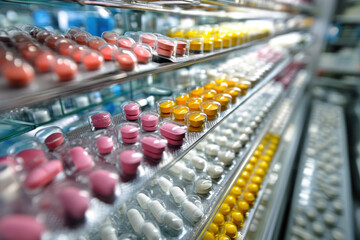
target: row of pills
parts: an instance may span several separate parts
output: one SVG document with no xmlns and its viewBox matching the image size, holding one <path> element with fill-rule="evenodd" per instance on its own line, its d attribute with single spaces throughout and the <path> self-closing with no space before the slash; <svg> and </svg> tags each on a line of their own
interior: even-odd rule
<svg viewBox="0 0 360 240">
<path fill-rule="evenodd" d="M 338 143 L 342 141 L 341 130 L 341 118 L 342 112 L 340 107 L 320 102 L 315 102 L 313 106 L 307 137 L 307 142 L 305 146 L 303 155 L 304 161 L 302 172 L 297 180 L 297 185 L 292 203 L 292 210 L 288 227 L 288 235 L 296 237 L 301 237 L 305 239 L 351 239 L 350 218 L 346 210 L 348 194 L 346 191 L 347 186 L 343 176 L 345 167 L 343 153 Z M 298 183 L 305 181 L 310 183 L 306 186 Z"/>
<path fill-rule="evenodd" d="M 257 148 L 243 170 L 232 188 L 217 212 L 204 235 L 202 239 L 232 239 L 237 237 L 244 223 L 244 221 L 251 207 L 254 203 L 259 190 L 261 189 L 261 185 L 275 153 L 279 142 L 279 136 L 277 135 L 267 134 Z"/>
</svg>

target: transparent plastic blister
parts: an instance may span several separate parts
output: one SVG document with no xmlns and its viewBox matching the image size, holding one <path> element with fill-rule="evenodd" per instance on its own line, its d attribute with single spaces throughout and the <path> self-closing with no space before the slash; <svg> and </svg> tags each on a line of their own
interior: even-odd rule
<svg viewBox="0 0 360 240">
<path fill-rule="evenodd" d="M 353 231 L 351 223 L 351 203 L 349 184 L 348 186 L 349 179 L 342 177 L 348 175 L 349 168 L 346 155 L 346 150 L 338 143 L 344 143 L 345 134 L 343 109 L 338 106 L 318 101 L 315 101 L 312 108 L 306 142 L 303 149 L 301 166 L 302 172 L 297 179 L 296 183 L 295 194 L 292 200 L 290 216 L 290 220 L 287 226 L 286 236 L 292 237 L 304 236 L 308 238 L 331 239 L 349 239 L 353 238 Z M 304 181 L 309 181 L 308 186 L 299 183 Z M 307 174 L 308 169 L 313 169 Z"/>
</svg>

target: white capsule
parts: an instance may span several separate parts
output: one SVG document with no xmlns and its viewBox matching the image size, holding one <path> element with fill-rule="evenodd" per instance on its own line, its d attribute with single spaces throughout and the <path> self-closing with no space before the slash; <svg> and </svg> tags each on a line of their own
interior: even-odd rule
<svg viewBox="0 0 360 240">
<path fill-rule="evenodd" d="M 306 210 L 306 214 L 309 220 L 314 220 L 316 216 L 316 210 L 312 208 L 310 208 Z"/>
<path fill-rule="evenodd" d="M 215 141 L 215 134 L 214 133 L 210 133 L 205 137 L 207 138 L 205 138 L 207 142 L 211 142 L 210 143 Z"/>
<path fill-rule="evenodd" d="M 146 222 L 143 226 L 142 231 L 144 234 L 147 240 L 157 240 L 161 239 L 161 235 L 159 231 L 154 225 L 154 224 L 150 222 Z"/>
<path fill-rule="evenodd" d="M 255 130 L 258 126 L 258 125 L 255 121 L 251 121 L 249 125 L 251 129 Z"/>
<path fill-rule="evenodd" d="M 301 226 L 301 227 L 305 227 L 306 223 L 306 219 L 304 219 L 300 214 L 298 217 L 297 215 L 294 219 L 295 224 Z"/>
<path fill-rule="evenodd" d="M 226 146 L 231 149 L 235 152 L 236 152 L 236 153 L 240 151 L 242 147 L 242 143 L 239 141 L 228 141 Z"/>
<path fill-rule="evenodd" d="M 331 234 L 333 239 L 336 240 L 344 240 L 345 238 L 343 232 L 340 230 L 335 229 L 333 230 L 332 230 Z"/>
<path fill-rule="evenodd" d="M 203 214 L 202 210 L 198 208 L 195 204 L 187 200 L 185 200 L 182 205 L 183 208 L 185 212 L 194 222 L 198 222 L 202 218 Z"/>
<path fill-rule="evenodd" d="M 148 196 L 143 193 L 138 193 L 136 197 L 137 201 L 141 207 L 142 209 L 146 210 L 148 209 L 148 205 L 151 200 Z"/>
<path fill-rule="evenodd" d="M 170 168 L 169 169 L 170 172 L 177 176 L 180 176 L 181 172 L 181 171 L 185 165 L 186 164 L 182 161 L 179 161 L 177 162 Z"/>
<path fill-rule="evenodd" d="M 217 178 L 221 177 L 221 176 L 223 173 L 223 167 L 218 165 L 213 165 L 213 164 L 209 166 L 208 165 L 207 171 L 208 175 L 213 179 L 217 179 Z"/>
<path fill-rule="evenodd" d="M 238 125 L 242 125 L 244 121 L 242 117 L 238 117 L 236 120 L 236 121 Z"/>
<path fill-rule="evenodd" d="M 170 189 L 170 192 L 175 202 L 178 204 L 182 203 L 185 199 L 186 201 L 187 196 L 186 195 L 179 187 L 175 186 Z"/>
<path fill-rule="evenodd" d="M 311 240 L 313 239 L 313 235 L 306 231 L 306 229 L 300 228 L 302 227 L 293 226 L 291 230 L 292 234 L 293 234 L 301 239 L 307 240 Z"/>
<path fill-rule="evenodd" d="M 213 144 L 207 144 L 205 147 L 205 153 L 213 157 L 217 156 L 217 155 L 220 150 L 220 146 Z"/>
<path fill-rule="evenodd" d="M 217 136 L 215 139 L 215 141 L 218 145 L 223 147 L 224 146 L 226 145 L 228 139 L 226 138 L 228 137 L 222 136 Z"/>
<path fill-rule="evenodd" d="M 179 231 L 183 228 L 183 220 L 180 218 L 175 214 L 171 212 L 167 211 L 164 215 L 164 220 L 165 224 L 174 230 Z"/>
<path fill-rule="evenodd" d="M 138 234 L 142 233 L 141 232 L 142 227 L 144 224 L 144 220 L 139 211 L 135 209 L 131 209 L 127 211 L 127 216 L 132 227 L 134 231 Z"/>
<path fill-rule="evenodd" d="M 162 224 L 162 216 L 166 211 L 166 209 L 162 206 L 160 202 L 156 200 L 152 201 L 151 202 L 149 205 L 149 208 L 152 214 L 158 223 Z"/>
<path fill-rule="evenodd" d="M 226 150 L 228 151 L 219 151 L 218 155 L 219 161 L 223 162 L 226 165 L 224 166 L 228 166 L 231 165 L 233 161 L 235 158 L 235 153 L 232 151 Z"/>
<path fill-rule="evenodd" d="M 263 111 L 259 111 L 258 115 L 260 116 L 258 117 L 264 118 L 265 116 L 265 112 Z"/>
<path fill-rule="evenodd" d="M 245 145 L 249 140 L 249 136 L 246 134 L 244 133 L 240 135 L 238 139 L 240 140 L 243 145 Z"/>
<path fill-rule="evenodd" d="M 212 184 L 211 180 L 207 179 L 200 179 L 196 181 L 195 186 L 196 192 L 199 194 L 206 194 L 210 192 L 212 185 Z"/>
<path fill-rule="evenodd" d="M 192 181 L 195 177 L 196 175 L 194 170 L 189 168 L 185 166 L 185 167 L 182 168 L 181 172 L 183 179 L 187 180 L 188 181 Z"/>
<path fill-rule="evenodd" d="M 170 188 L 172 187 L 172 183 L 167 179 L 165 177 L 161 177 L 158 179 L 158 183 L 160 187 L 164 193 L 168 193 Z"/>
<path fill-rule="evenodd" d="M 204 169 L 206 164 L 206 160 L 198 156 L 194 156 L 191 161 L 191 164 L 198 170 L 202 170 Z"/>
<path fill-rule="evenodd" d="M 327 204 L 324 200 L 320 199 L 315 202 L 315 207 L 316 205 L 317 210 L 322 211 L 324 211 L 326 208 Z"/>
<path fill-rule="evenodd" d="M 109 225 L 107 225 L 101 228 L 101 240 L 117 240 L 117 237 L 115 229 L 111 226 Z"/>
</svg>

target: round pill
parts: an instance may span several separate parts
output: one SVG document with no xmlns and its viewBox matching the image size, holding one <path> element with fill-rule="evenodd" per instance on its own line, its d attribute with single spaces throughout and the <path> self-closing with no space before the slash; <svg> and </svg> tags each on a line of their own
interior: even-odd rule
<svg viewBox="0 0 360 240">
<path fill-rule="evenodd" d="M 99 47 L 99 50 L 105 60 L 108 61 L 112 60 L 113 53 L 118 49 L 116 45 L 112 44 L 104 44 Z"/>
<path fill-rule="evenodd" d="M 209 227 L 207 231 L 213 233 L 214 235 L 218 234 L 219 230 L 219 227 L 217 226 L 218 225 L 212 222 Z"/>
<path fill-rule="evenodd" d="M 248 188 L 247 188 L 249 192 L 255 195 L 257 195 L 257 194 L 259 190 L 259 189 L 258 185 L 254 183 L 250 183 L 248 186 Z"/>
<path fill-rule="evenodd" d="M 340 230 L 335 229 L 331 231 L 331 235 L 334 240 L 342 240 L 346 239 L 344 236 L 343 232 Z"/>
<path fill-rule="evenodd" d="M 130 125 L 126 125 L 124 126 L 120 129 L 120 132 L 123 139 L 125 138 L 126 139 L 130 139 L 137 138 L 138 134 L 138 128 L 136 126 Z"/>
<path fill-rule="evenodd" d="M 237 234 L 237 229 L 236 225 L 235 225 L 231 223 L 226 223 L 224 228 L 225 230 L 225 234 L 231 238 L 235 238 Z"/>
<path fill-rule="evenodd" d="M 98 128 L 105 128 L 111 125 L 112 121 L 111 122 L 111 117 L 109 113 L 100 112 L 93 114 L 91 117 L 90 116 L 93 127 Z"/>
<path fill-rule="evenodd" d="M 316 216 L 316 210 L 312 208 L 310 208 L 306 210 L 306 216 L 307 216 L 309 220 L 314 220 Z"/>
<path fill-rule="evenodd" d="M 214 218 L 213 221 L 213 223 L 218 224 L 216 225 L 222 226 L 224 224 L 225 220 L 224 215 L 220 213 L 217 213 Z"/>
<path fill-rule="evenodd" d="M 55 46 L 56 41 L 63 38 L 63 37 L 55 35 L 50 35 L 48 36 L 47 36 L 44 42 L 46 46 L 53 50 L 57 49 L 56 48 L 56 44 Z"/>
<path fill-rule="evenodd" d="M 241 175 L 241 179 L 242 178 L 246 180 L 249 180 L 251 175 L 251 173 L 247 171 L 243 171 Z"/>
<path fill-rule="evenodd" d="M 342 202 L 338 201 L 334 201 L 332 205 L 333 205 L 334 211 L 338 214 L 340 214 L 343 210 L 343 206 Z"/>
<path fill-rule="evenodd" d="M 229 204 L 230 207 L 233 208 L 236 202 L 236 197 L 232 196 L 234 195 L 229 194 L 225 199 L 224 202 Z"/>
<path fill-rule="evenodd" d="M 46 138 L 44 142 L 48 149 L 52 150 L 56 148 L 61 145 L 64 141 L 64 138 L 62 133 L 58 132 L 54 133 L 53 133 Z"/>
<path fill-rule="evenodd" d="M 113 195 L 115 191 L 115 187 L 118 180 L 118 179 L 117 175 L 108 171 L 104 170 L 97 170 L 90 173 L 89 176 L 90 181 L 93 191 L 98 194 L 102 196 L 111 196 Z"/>
<path fill-rule="evenodd" d="M 236 182 L 235 184 L 237 184 L 235 185 L 242 189 L 244 189 L 247 183 L 245 179 L 244 178 L 239 178 Z"/>
<path fill-rule="evenodd" d="M 119 38 L 117 42 L 118 47 L 126 49 L 131 49 L 132 44 L 133 46 L 134 41 L 131 39 L 123 38 Z"/>
<path fill-rule="evenodd" d="M 110 31 L 106 31 L 102 33 L 102 36 L 106 42 L 114 44 L 116 44 L 116 42 L 119 36 L 117 33 Z"/>
<path fill-rule="evenodd" d="M 147 49 L 141 46 L 136 46 L 132 48 L 135 55 L 140 63 L 147 63 L 150 59 L 152 56 L 151 52 Z"/>
<path fill-rule="evenodd" d="M 238 207 L 240 212 L 244 214 L 246 214 L 248 212 L 249 208 L 250 208 L 248 203 L 246 201 L 242 200 L 238 201 Z"/>
<path fill-rule="evenodd" d="M 82 60 L 82 55 L 83 55 L 86 50 L 87 52 L 87 47 L 85 46 L 75 46 L 72 50 L 70 54 L 71 57 L 75 62 L 80 63 Z"/>
<path fill-rule="evenodd" d="M 188 99 L 186 103 L 189 108 L 190 111 L 200 111 L 200 107 L 202 102 L 203 102 L 203 99 L 199 97 L 192 97 Z"/>
<path fill-rule="evenodd" d="M 324 220 L 325 224 L 331 227 L 335 226 L 336 221 L 336 217 L 333 214 L 329 213 L 325 213 L 324 216 Z"/>
<path fill-rule="evenodd" d="M 37 70 L 41 72 L 47 72 L 51 70 L 51 66 L 53 65 L 53 61 L 55 60 L 54 55 L 49 51 L 42 51 L 34 57 L 34 64 Z"/>
<path fill-rule="evenodd" d="M 100 46 L 104 44 L 105 43 L 107 43 L 104 40 L 98 37 L 95 37 L 88 39 L 87 44 L 89 47 L 95 50 L 98 50 Z"/>
<path fill-rule="evenodd" d="M 245 192 L 243 195 L 244 200 L 248 202 L 249 204 L 253 204 L 254 200 L 255 200 L 255 196 L 251 193 L 249 192 Z"/>
<path fill-rule="evenodd" d="M 222 162 L 226 165 L 224 166 L 228 166 L 232 164 L 234 159 L 235 159 L 235 153 L 232 151 L 226 150 L 228 151 L 219 151 L 217 156 L 218 156 L 220 162 Z"/>
<path fill-rule="evenodd" d="M 97 52 L 95 51 L 84 51 L 82 55 L 82 61 L 87 70 L 96 70 L 100 68 L 102 66 L 104 58 Z"/>
<path fill-rule="evenodd" d="M 96 143 L 99 153 L 103 154 L 107 154 L 111 152 L 112 151 L 114 147 L 114 143 L 112 139 L 113 138 L 111 138 L 107 136 L 100 136 L 96 141 Z"/>
<path fill-rule="evenodd" d="M 265 175 L 265 171 L 263 169 L 259 168 L 257 169 L 256 169 L 255 173 L 257 176 L 264 177 Z"/>
<path fill-rule="evenodd" d="M 219 151 L 220 151 L 220 146 L 213 144 L 207 144 L 205 147 L 205 152 L 208 156 L 209 155 L 213 157 L 217 156 Z"/>
<path fill-rule="evenodd" d="M 242 227 L 244 223 L 244 217 L 242 213 L 238 211 L 232 211 L 231 214 L 231 219 L 233 223 L 239 227 Z"/>
<path fill-rule="evenodd" d="M 215 240 L 214 234 L 212 232 L 206 231 L 204 234 L 203 238 L 201 239 L 206 240 Z"/>
<path fill-rule="evenodd" d="M 115 54 L 115 59 L 118 63 L 121 68 L 122 69 L 127 71 L 131 71 L 135 68 L 136 62 L 136 61 L 130 54 L 122 53 L 117 53 L 119 54 Z"/>
<path fill-rule="evenodd" d="M 6 77 L 8 85 L 12 87 L 23 87 L 27 86 L 32 82 L 34 78 L 35 72 L 32 66 L 26 62 L 21 60 L 22 59 L 14 59 L 14 60 L 7 63 L 3 68 L 3 75 Z"/>
<path fill-rule="evenodd" d="M 18 214 L 13 214 L 15 215 L 10 215 L 1 219 L 0 222 L 0 238 L 6 240 L 37 240 L 41 239 L 41 236 L 45 228 L 42 223 L 38 221 L 35 217 L 31 216 Z"/>
<path fill-rule="evenodd" d="M 140 37 L 141 42 L 145 43 L 151 46 L 151 47 L 155 47 L 154 46 L 156 40 L 156 37 L 154 35 L 150 34 L 142 34 Z"/>
<path fill-rule="evenodd" d="M 136 152 L 132 150 L 124 150 L 120 155 L 120 161 L 122 168 L 122 170 L 125 174 L 132 175 L 136 174 L 138 167 L 140 164 L 143 157 L 144 156 L 140 153 Z"/>
<path fill-rule="evenodd" d="M 158 117 L 156 115 L 150 114 L 146 114 L 141 117 L 142 125 L 148 127 L 152 127 L 157 125 L 158 123 Z"/>
<path fill-rule="evenodd" d="M 166 57 L 170 57 L 172 56 L 174 51 L 167 50 L 160 48 L 159 48 L 155 51 L 157 51 L 158 55 Z"/>
<path fill-rule="evenodd" d="M 138 105 L 134 103 L 130 103 L 124 106 L 124 111 L 126 115 L 135 116 L 133 115 L 138 115 L 140 113 L 140 109 Z"/>
<path fill-rule="evenodd" d="M 91 35 L 85 32 L 79 32 L 75 34 L 73 38 L 76 43 L 82 45 L 87 45 L 87 42 L 89 38 Z"/>
<path fill-rule="evenodd" d="M 54 63 L 53 69 L 55 73 L 56 73 L 60 82 L 63 82 L 71 80 L 74 78 L 78 70 L 78 68 L 75 62 L 69 59 L 63 58 L 58 58 Z"/>
<path fill-rule="evenodd" d="M 64 56 L 69 56 L 70 54 L 70 53 L 75 46 L 75 44 L 72 40 L 66 39 L 62 38 L 64 39 L 58 39 L 55 44 L 57 52 Z"/>
<path fill-rule="evenodd" d="M 324 227 L 319 223 L 313 223 L 312 227 L 315 234 L 319 236 L 322 236 L 324 232 Z"/>
</svg>

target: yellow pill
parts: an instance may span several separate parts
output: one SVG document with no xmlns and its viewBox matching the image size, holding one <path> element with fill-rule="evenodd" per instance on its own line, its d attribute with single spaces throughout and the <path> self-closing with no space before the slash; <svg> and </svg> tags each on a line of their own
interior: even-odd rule
<svg viewBox="0 0 360 240">
<path fill-rule="evenodd" d="M 265 154 L 272 158 L 274 154 L 274 151 L 272 150 L 268 150 L 264 153 L 267 153 Z"/>
<path fill-rule="evenodd" d="M 256 169 L 255 174 L 256 175 L 262 177 L 266 176 L 265 175 L 265 171 L 263 169 L 260 168 Z"/>
<path fill-rule="evenodd" d="M 264 146 L 263 144 L 259 144 L 259 147 L 258 145 L 257 150 L 262 151 L 263 151 L 265 147 Z"/>
<path fill-rule="evenodd" d="M 260 159 L 266 162 L 270 162 L 271 161 L 271 157 L 267 155 L 265 155 L 260 158 Z"/>
<path fill-rule="evenodd" d="M 203 94 L 204 90 L 204 88 L 202 87 L 196 87 L 196 88 L 191 91 L 190 91 L 189 95 L 191 96 L 189 97 L 199 97 Z"/>
<path fill-rule="evenodd" d="M 225 234 L 231 238 L 235 238 L 237 233 L 237 229 L 236 225 L 235 225 L 231 223 L 226 223 L 224 228 L 225 230 Z"/>
<path fill-rule="evenodd" d="M 226 82 L 228 85 L 228 87 L 232 87 L 231 88 L 236 86 L 236 85 L 238 81 L 238 79 L 236 78 L 232 78 L 231 80 L 227 80 Z M 242 90 L 240 89 L 239 89 L 240 91 Z"/>
<path fill-rule="evenodd" d="M 236 186 L 234 186 L 231 190 L 230 194 L 231 194 L 237 198 L 241 195 L 242 191 L 240 187 Z"/>
<path fill-rule="evenodd" d="M 207 231 L 204 233 L 203 240 L 215 240 L 215 237 L 213 233 Z"/>
<path fill-rule="evenodd" d="M 266 161 L 262 161 L 257 165 L 265 171 L 267 171 L 269 166 L 269 165 Z"/>
<path fill-rule="evenodd" d="M 189 99 L 189 95 L 187 94 L 183 94 L 185 95 L 181 95 L 177 97 L 176 97 L 175 101 L 177 105 L 186 105 L 186 101 Z"/>
<path fill-rule="evenodd" d="M 217 213 L 214 218 L 213 220 L 213 224 L 214 223 L 220 226 L 221 226 L 223 225 L 225 221 L 224 219 L 224 215 L 220 214 L 222 213 Z"/>
<path fill-rule="evenodd" d="M 245 166 L 245 170 L 249 172 L 252 172 L 254 168 L 254 166 L 250 163 L 249 163 Z"/>
<path fill-rule="evenodd" d="M 223 93 L 225 94 L 216 94 L 218 95 L 214 96 L 214 100 L 220 103 L 220 104 L 222 108 L 226 108 L 230 102 L 232 98 L 229 94 Z"/>
<path fill-rule="evenodd" d="M 228 204 L 231 208 L 233 208 L 236 202 L 236 197 L 230 194 L 225 198 L 224 202 Z"/>
<path fill-rule="evenodd" d="M 277 145 L 275 144 L 270 144 L 268 148 L 271 150 L 275 151 L 277 149 Z"/>
<path fill-rule="evenodd" d="M 229 205 L 230 204 L 224 203 L 220 206 L 219 212 L 225 216 L 229 214 L 231 211 L 231 209 Z"/>
<path fill-rule="evenodd" d="M 239 178 L 236 183 L 236 187 L 237 186 L 242 189 L 244 189 L 245 185 L 246 187 L 247 181 L 246 183 L 245 179 L 241 178 Z"/>
<path fill-rule="evenodd" d="M 223 93 L 228 86 L 226 82 L 224 82 L 216 84 L 213 88 L 217 93 Z"/>
<path fill-rule="evenodd" d="M 231 238 L 230 238 L 226 235 L 221 234 L 221 235 L 218 236 L 218 240 L 231 240 Z"/>
<path fill-rule="evenodd" d="M 267 144 L 267 140 L 262 140 L 261 143 L 262 145 L 266 145 Z"/>
<path fill-rule="evenodd" d="M 236 102 L 238 96 L 240 96 L 240 91 L 242 91 L 238 88 L 233 87 L 235 88 L 228 88 L 223 92 L 227 94 L 228 94 L 232 97 L 231 102 L 234 103 Z"/>
<path fill-rule="evenodd" d="M 246 180 L 248 180 L 249 179 L 251 174 L 249 174 L 251 173 L 247 171 L 243 171 L 241 175 L 241 179 L 242 178 Z"/>
<path fill-rule="evenodd" d="M 256 165 L 256 164 L 258 160 L 256 157 L 252 156 L 250 160 L 249 161 L 250 164 L 255 165 Z"/>
<path fill-rule="evenodd" d="M 245 215 L 248 211 L 249 209 L 249 205 L 245 200 L 242 200 L 238 201 L 238 210 Z"/>
<path fill-rule="evenodd" d="M 219 228 L 217 224 L 213 223 L 211 223 L 207 231 L 208 231 L 214 234 L 215 235 L 219 232 Z"/>
<path fill-rule="evenodd" d="M 160 112 L 165 114 L 169 114 L 172 107 L 175 106 L 175 102 L 171 100 L 170 100 L 163 102 L 159 104 Z"/>
<path fill-rule="evenodd" d="M 197 112 L 193 112 L 188 114 L 188 118 L 190 126 L 198 128 L 201 127 L 203 127 L 206 121 L 206 115 L 203 113 Z"/>
<path fill-rule="evenodd" d="M 269 133 L 265 135 L 264 138 L 264 139 L 269 140 L 271 137 L 271 133 L 270 135 Z"/>
<path fill-rule="evenodd" d="M 202 98 L 198 97 L 192 97 L 187 100 L 187 106 L 188 106 L 190 111 L 200 111 L 200 106 L 203 101 Z"/>
<path fill-rule="evenodd" d="M 213 119 L 217 115 L 220 110 L 221 106 L 219 106 L 219 104 L 213 101 L 205 101 L 201 106 L 203 112 L 207 115 L 209 119 Z"/>
<path fill-rule="evenodd" d="M 255 195 L 257 195 L 257 194 L 259 190 L 259 188 L 257 184 L 255 183 L 250 183 L 247 188 L 249 192 L 250 192 Z"/>
<path fill-rule="evenodd" d="M 273 138 L 269 141 L 272 143 L 277 145 L 279 143 L 279 139 L 275 138 Z"/>
<path fill-rule="evenodd" d="M 242 227 L 244 223 L 244 217 L 242 213 L 238 211 L 233 211 L 231 214 L 231 219 L 233 223 L 239 227 Z"/>
<path fill-rule="evenodd" d="M 185 114 L 189 112 L 189 108 L 186 106 L 180 105 L 176 105 L 178 106 L 174 106 L 171 111 L 173 116 L 173 120 L 180 121 L 184 121 L 185 119 Z"/>
<path fill-rule="evenodd" d="M 203 101 L 212 100 L 213 100 L 216 95 L 217 94 L 215 90 L 211 90 L 212 89 L 208 90 L 205 90 L 202 96 L 201 96 L 203 100 Z"/>
<path fill-rule="evenodd" d="M 213 81 L 210 82 L 204 85 L 204 89 L 207 90 L 213 89 L 213 87 L 217 84 Z"/>
<path fill-rule="evenodd" d="M 261 156 L 261 151 L 256 150 L 253 155 L 253 156 L 258 158 L 259 157 Z"/>
<path fill-rule="evenodd" d="M 251 179 L 252 182 L 258 185 L 261 185 L 262 181 L 262 177 L 258 176 L 253 176 Z"/>
<path fill-rule="evenodd" d="M 255 199 L 255 198 L 254 194 L 253 194 L 249 192 L 245 192 L 243 195 L 245 201 L 246 201 L 250 204 L 252 204 Z"/>
</svg>

